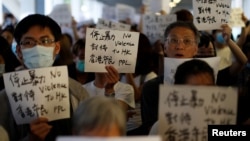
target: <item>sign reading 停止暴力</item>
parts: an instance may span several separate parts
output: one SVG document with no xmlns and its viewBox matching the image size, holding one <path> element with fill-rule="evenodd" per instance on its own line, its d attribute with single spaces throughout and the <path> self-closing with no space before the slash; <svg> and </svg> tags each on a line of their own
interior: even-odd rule
<svg viewBox="0 0 250 141">
<path fill-rule="evenodd" d="M 182 140 L 196 140 L 198 141 L 207 140 L 207 135 L 208 125 L 232 125 L 236 124 L 237 108 L 237 101 L 238 97 L 236 88 L 228 87 L 207 86 L 173 85 L 160 85 L 159 112 L 159 133 L 163 138 L 163 140 L 179 141 Z"/>
<path fill-rule="evenodd" d="M 139 33 L 137 32 L 122 31 L 106 29 L 101 29 L 87 28 L 86 38 L 85 51 L 85 72 L 107 72 L 105 68 L 106 65 L 111 65 L 115 67 L 120 73 L 132 73 L 135 71 L 135 67 L 136 63 L 138 47 Z"/>
<path fill-rule="evenodd" d="M 69 118 L 70 116 L 69 93 L 68 74 L 66 66 L 61 66 L 59 67 L 53 67 L 33 69 L 26 70 L 7 73 L 3 74 L 4 80 L 5 88 L 9 101 L 11 105 L 11 109 L 17 124 L 24 124 L 29 123 L 33 120 L 37 118 L 42 116 L 48 118 L 49 121 L 60 119 Z"/>
</svg>

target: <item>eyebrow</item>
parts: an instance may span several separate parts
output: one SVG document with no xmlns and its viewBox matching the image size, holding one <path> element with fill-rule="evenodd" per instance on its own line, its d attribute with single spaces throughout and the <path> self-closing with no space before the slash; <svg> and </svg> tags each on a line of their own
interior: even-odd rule
<svg viewBox="0 0 250 141">
<path fill-rule="evenodd" d="M 184 36 L 181 38 L 194 38 L 194 37 L 187 35 L 189 36 Z M 176 35 L 169 35 L 169 37 L 179 37 Z"/>
<path fill-rule="evenodd" d="M 25 37 L 22 39 L 28 39 L 37 40 L 35 38 L 31 37 L 27 36 L 29 37 Z M 47 38 L 51 38 L 47 35 L 43 35 L 45 36 L 41 36 L 39 39 Z"/>
</svg>

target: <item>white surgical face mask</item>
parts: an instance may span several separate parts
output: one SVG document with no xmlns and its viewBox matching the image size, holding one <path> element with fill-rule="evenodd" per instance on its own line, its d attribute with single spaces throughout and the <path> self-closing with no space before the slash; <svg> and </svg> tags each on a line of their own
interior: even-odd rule
<svg viewBox="0 0 250 141">
<path fill-rule="evenodd" d="M 51 67 L 53 65 L 54 61 L 53 53 L 54 51 L 54 47 L 46 47 L 39 45 L 37 45 L 31 48 L 22 49 L 23 59 L 25 66 L 30 69 L 35 68 Z"/>
</svg>

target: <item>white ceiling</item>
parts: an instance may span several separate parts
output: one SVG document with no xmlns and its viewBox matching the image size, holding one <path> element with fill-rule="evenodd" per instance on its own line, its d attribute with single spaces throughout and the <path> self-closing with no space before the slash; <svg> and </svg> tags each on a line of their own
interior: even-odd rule
<svg viewBox="0 0 250 141">
<path fill-rule="evenodd" d="M 119 3 L 125 4 L 135 7 L 138 11 L 139 9 L 142 4 L 142 0 L 97 0 L 104 3 L 105 4 L 112 6 L 117 5 L 115 4 Z M 179 9 L 185 9 L 192 10 L 192 0 L 181 0 L 181 2 L 177 4 L 178 5 L 174 8 L 172 8 L 171 12 L 175 11 Z"/>
</svg>

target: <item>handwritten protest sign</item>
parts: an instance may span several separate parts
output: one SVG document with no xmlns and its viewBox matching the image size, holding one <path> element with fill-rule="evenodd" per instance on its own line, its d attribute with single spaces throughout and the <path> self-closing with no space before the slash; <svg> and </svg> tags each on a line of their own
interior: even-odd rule
<svg viewBox="0 0 250 141">
<path fill-rule="evenodd" d="M 136 14 L 135 10 L 136 11 L 134 7 L 124 4 L 119 4 L 121 3 L 117 4 L 116 3 L 115 10 L 116 20 L 119 21 L 123 20 L 123 21 L 127 19 L 133 20 L 134 19 L 134 15 L 136 15 Z"/>
<path fill-rule="evenodd" d="M 11 105 L 11 109 L 17 124 L 24 124 L 29 123 L 36 118 L 41 116 L 46 117 L 51 121 L 65 118 L 69 118 L 70 114 L 69 105 L 69 100 L 68 77 L 67 66 L 61 66 L 59 67 L 54 67 L 34 69 L 13 72 L 4 74 L 4 79 L 5 89 L 9 100 Z"/>
<path fill-rule="evenodd" d="M 85 51 L 85 72 L 107 72 L 105 68 L 106 65 L 111 65 L 115 67 L 120 73 L 132 73 L 135 71 L 135 67 L 136 63 L 138 47 L 139 33 L 137 32 L 133 32 L 113 30 L 105 30 L 101 29 L 87 28 L 86 38 Z"/>
<path fill-rule="evenodd" d="M 175 14 L 169 15 L 162 15 L 146 14 L 148 15 L 143 15 L 143 29 L 142 29 L 144 34 L 149 38 L 151 43 L 153 44 L 156 41 L 160 39 L 163 43 L 164 39 L 164 33 L 167 26 L 171 23 L 175 22 L 177 19 L 176 15 Z"/>
<path fill-rule="evenodd" d="M 72 136 L 60 136 L 55 140 L 58 141 L 162 141 L 160 136 L 143 136 L 127 137 L 86 137 L 74 136 L 76 137 Z"/>
<path fill-rule="evenodd" d="M 110 29 L 115 30 L 126 31 L 130 31 L 131 27 L 132 26 L 127 24 L 121 23 L 120 23 L 104 19 L 99 18 L 96 26 L 97 29 Z"/>
<path fill-rule="evenodd" d="M 102 16 L 100 16 L 104 19 L 106 19 L 115 20 L 116 18 L 116 13 L 115 15 L 116 8 L 114 6 L 104 5 L 103 4 L 102 11 Z"/>
<path fill-rule="evenodd" d="M 231 6 L 231 0 L 214 0 L 210 1 L 204 0 L 193 0 L 193 7 L 194 23 L 198 30 L 204 30 L 221 29 L 221 27 L 220 27 L 222 24 L 229 23 Z"/>
<path fill-rule="evenodd" d="M 179 59 L 174 58 L 170 58 L 166 57 L 164 59 L 164 83 L 169 84 L 174 84 L 174 75 L 178 66 L 184 62 L 193 59 L 191 58 L 187 58 L 183 59 L 177 58 Z M 215 79 L 216 80 L 218 72 L 220 60 L 220 57 L 210 57 L 206 58 L 194 58 L 197 59 L 202 60 L 206 62 L 212 67 L 214 71 Z"/>
<path fill-rule="evenodd" d="M 245 27 L 245 24 L 243 20 L 242 21 L 242 16 L 243 12 L 242 8 L 235 8 L 231 9 L 231 15 L 229 25 L 232 27 Z"/>
<path fill-rule="evenodd" d="M 207 125 L 229 125 L 236 124 L 237 106 L 237 88 L 227 87 L 205 86 L 194 86 L 176 85 L 172 86 L 162 85 L 160 86 L 159 111 L 159 134 L 163 136 L 163 140 L 174 141 L 186 140 L 191 141 L 207 141 Z"/>
<path fill-rule="evenodd" d="M 50 17 L 56 21 L 60 26 L 67 26 L 65 27 L 69 26 L 67 27 L 71 26 L 72 20 L 72 16 L 70 8 L 70 5 L 68 4 L 59 4 L 54 6 L 52 11 L 49 15 L 49 17 Z"/>
</svg>

